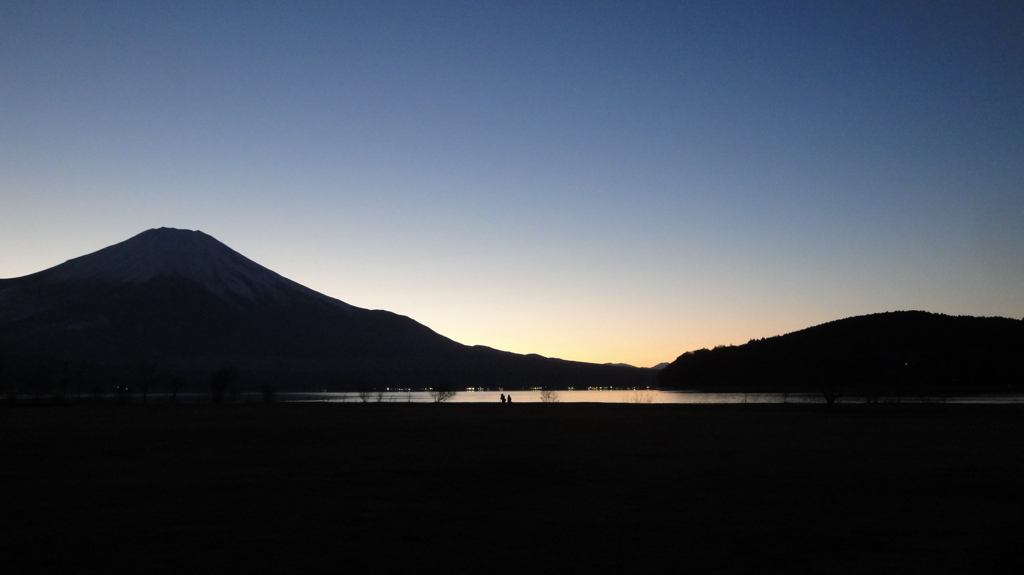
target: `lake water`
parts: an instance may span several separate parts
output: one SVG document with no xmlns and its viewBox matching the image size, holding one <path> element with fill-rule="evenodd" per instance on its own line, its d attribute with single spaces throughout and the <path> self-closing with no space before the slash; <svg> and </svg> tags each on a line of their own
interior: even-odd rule
<svg viewBox="0 0 1024 575">
<path fill-rule="evenodd" d="M 652 390 L 560 390 L 555 393 L 555 399 L 561 403 L 627 403 L 650 404 L 700 404 L 704 403 L 725 404 L 760 403 L 824 403 L 823 395 L 816 393 L 712 393 Z M 317 402 L 341 403 L 345 402 L 426 403 L 434 401 L 428 392 L 389 391 L 382 394 L 335 393 L 296 394 L 282 393 L 277 396 L 278 401 Z M 541 391 L 537 390 L 519 391 L 459 391 L 447 402 L 452 403 L 500 403 L 501 395 L 511 396 L 514 403 L 542 403 Z M 939 398 L 925 397 L 881 398 L 880 403 L 1024 403 L 1024 396 L 1009 394 L 991 394 L 980 396 Z M 866 399 L 859 397 L 842 397 L 836 403 L 865 403 Z"/>
<path fill-rule="evenodd" d="M 776 403 L 821 404 L 825 401 L 820 393 L 715 393 L 650 390 L 618 390 L 596 389 L 592 390 L 561 390 L 554 392 L 554 399 L 559 403 L 620 403 L 653 404 L 770 404 Z M 301 393 L 278 392 L 270 400 L 277 402 L 370 403 L 431 403 L 435 401 L 428 391 L 386 391 L 382 393 L 333 392 Z M 927 397 L 914 396 L 880 398 L 879 403 L 1024 404 L 1024 394 L 986 394 L 973 396 Z M 543 401 L 541 390 L 518 391 L 458 391 L 447 403 L 500 403 L 501 395 L 511 396 L 514 403 L 539 403 Z M 107 403 L 166 403 L 172 401 L 166 393 L 149 393 L 145 400 L 137 393 L 122 397 L 112 394 L 84 395 L 68 395 L 67 401 L 99 401 Z M 263 403 L 267 399 L 263 394 L 247 392 L 225 398 L 228 402 Z M 175 402 L 185 404 L 210 402 L 209 393 L 179 393 Z M 47 403 L 53 400 L 52 396 L 33 397 L 19 394 L 15 399 L 17 404 Z M 838 398 L 837 403 L 867 403 L 864 397 L 850 396 Z"/>
</svg>

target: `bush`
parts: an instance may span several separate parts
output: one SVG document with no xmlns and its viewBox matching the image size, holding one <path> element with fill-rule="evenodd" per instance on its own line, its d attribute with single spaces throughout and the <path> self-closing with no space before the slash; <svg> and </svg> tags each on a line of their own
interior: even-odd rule
<svg viewBox="0 0 1024 575">
<path fill-rule="evenodd" d="M 542 403 L 556 403 L 560 401 L 559 393 L 555 390 L 549 389 L 545 389 L 540 392 L 540 398 Z"/>
<path fill-rule="evenodd" d="M 455 396 L 456 392 L 452 386 L 446 382 L 436 385 L 428 392 L 434 403 L 441 403 L 447 401 Z"/>
<path fill-rule="evenodd" d="M 237 378 L 237 371 L 231 366 L 221 368 L 213 373 L 210 380 L 209 385 L 211 392 L 211 401 L 214 403 L 222 403 L 226 394 L 231 391 Z"/>
</svg>

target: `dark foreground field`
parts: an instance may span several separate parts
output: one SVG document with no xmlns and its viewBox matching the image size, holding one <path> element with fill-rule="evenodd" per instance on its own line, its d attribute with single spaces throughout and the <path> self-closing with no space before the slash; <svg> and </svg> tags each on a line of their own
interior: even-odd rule
<svg viewBox="0 0 1024 575">
<path fill-rule="evenodd" d="M 749 573 L 782 572 L 1012 572 L 1023 565 L 1024 410 L 994 406 L 847 406 L 827 414 L 820 407 L 784 406 L 532 404 L 498 405 L 281 404 L 261 406 L 87 406 L 0 409 L 0 573 L 74 573 L 90 567 L 107 573 L 464 571 L 469 572 L 640 572 Z"/>
</svg>

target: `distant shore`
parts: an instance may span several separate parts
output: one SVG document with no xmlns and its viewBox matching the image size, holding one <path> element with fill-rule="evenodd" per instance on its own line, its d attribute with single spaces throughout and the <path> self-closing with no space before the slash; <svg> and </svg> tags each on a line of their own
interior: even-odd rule
<svg viewBox="0 0 1024 575">
<path fill-rule="evenodd" d="M 501 403 L 502 397 L 512 397 L 515 403 L 605 403 L 640 404 L 827 404 L 823 393 L 811 391 L 796 392 L 762 391 L 719 391 L 711 392 L 680 390 L 624 389 L 560 390 L 520 389 L 502 390 L 481 388 L 473 391 L 460 391 L 443 400 L 447 403 Z M 183 405 L 215 403 L 210 393 L 183 392 L 173 395 L 165 392 L 149 393 L 132 392 L 123 394 L 0 394 L 0 407 L 108 405 Z M 289 392 L 275 391 L 226 393 L 220 402 L 232 404 L 305 403 L 435 403 L 437 398 L 426 390 L 370 390 L 362 392 Z M 1024 393 L 945 394 L 941 395 L 914 394 L 873 396 L 852 394 L 835 397 L 835 404 L 887 405 L 892 404 L 1024 404 Z"/>
</svg>

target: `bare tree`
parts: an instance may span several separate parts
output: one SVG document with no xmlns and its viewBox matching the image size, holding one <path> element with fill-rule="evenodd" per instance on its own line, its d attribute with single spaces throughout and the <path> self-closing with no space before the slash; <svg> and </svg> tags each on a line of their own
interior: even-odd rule
<svg viewBox="0 0 1024 575">
<path fill-rule="evenodd" d="M 211 401 L 214 403 L 222 403 L 226 394 L 231 391 L 237 378 L 237 371 L 232 367 L 228 366 L 217 370 L 212 375 L 209 384 L 211 392 Z"/>
<path fill-rule="evenodd" d="M 434 403 L 441 403 L 449 400 L 455 396 L 456 392 L 450 384 L 446 382 L 442 382 L 430 390 L 429 394 Z"/>
<path fill-rule="evenodd" d="M 543 389 L 540 393 L 540 398 L 542 403 L 556 403 L 560 402 L 560 398 L 558 392 L 552 389 Z"/>
<path fill-rule="evenodd" d="M 827 386 L 822 388 L 822 394 L 826 402 L 826 409 L 830 410 L 838 399 L 843 396 L 843 391 L 841 387 L 831 386 Z"/>
<path fill-rule="evenodd" d="M 185 383 L 183 378 L 175 376 L 171 378 L 167 381 L 167 386 L 169 394 L 169 400 L 171 403 L 175 403 L 179 392 Z"/>
<path fill-rule="evenodd" d="M 13 378 L 6 378 L 6 363 L 4 360 L 0 360 L 0 387 L 4 392 L 4 402 L 13 406 L 16 400 L 17 391 L 13 382 Z"/>
<path fill-rule="evenodd" d="M 82 361 L 78 364 L 76 381 L 77 395 L 77 400 L 81 401 L 84 392 L 87 396 L 94 400 L 98 392 L 96 380 L 97 380 L 96 369 L 95 365 L 88 361 Z"/>
<path fill-rule="evenodd" d="M 360 386 L 358 389 L 358 396 L 361 402 L 366 403 L 370 402 L 373 397 L 374 393 L 372 389 L 367 386 Z"/>
<path fill-rule="evenodd" d="M 276 386 L 269 384 L 265 384 L 261 386 L 261 393 L 263 397 L 264 402 L 269 404 L 274 402 L 276 398 L 277 390 Z"/>
<path fill-rule="evenodd" d="M 156 370 L 155 366 L 150 364 L 140 364 L 135 367 L 134 387 L 141 393 L 141 401 L 143 404 L 147 403 L 150 386 L 153 381 Z"/>
<path fill-rule="evenodd" d="M 818 383 L 820 391 L 826 403 L 826 410 L 831 410 L 836 402 L 844 396 L 844 391 L 854 386 L 856 382 L 856 377 L 849 368 L 841 373 L 823 373 L 818 376 Z"/>
<path fill-rule="evenodd" d="M 61 370 L 62 372 L 60 389 L 56 395 L 56 401 L 59 403 L 63 403 L 67 401 L 68 397 L 68 390 L 70 382 L 69 369 L 69 361 L 63 361 Z"/>
<path fill-rule="evenodd" d="M 41 361 L 37 361 L 32 379 L 29 382 L 29 395 L 33 403 L 38 403 L 44 394 L 50 378 L 50 374 L 45 364 Z"/>
<path fill-rule="evenodd" d="M 647 404 L 653 403 L 655 394 L 651 389 L 645 389 L 641 390 L 637 389 L 627 398 L 630 403 Z"/>
</svg>

